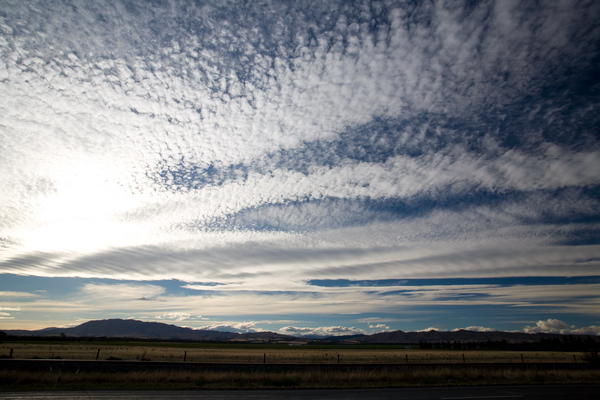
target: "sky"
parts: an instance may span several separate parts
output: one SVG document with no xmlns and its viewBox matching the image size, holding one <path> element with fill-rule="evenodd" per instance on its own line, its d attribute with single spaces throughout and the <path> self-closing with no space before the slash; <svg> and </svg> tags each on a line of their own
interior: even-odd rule
<svg viewBox="0 0 600 400">
<path fill-rule="evenodd" d="M 0 0 L 0 329 L 72 326 L 91 319 L 132 318 L 206 329 L 334 335 L 392 330 L 459 329 L 600 334 L 600 29 L 599 1 L 140 1 L 42 1 Z"/>
</svg>

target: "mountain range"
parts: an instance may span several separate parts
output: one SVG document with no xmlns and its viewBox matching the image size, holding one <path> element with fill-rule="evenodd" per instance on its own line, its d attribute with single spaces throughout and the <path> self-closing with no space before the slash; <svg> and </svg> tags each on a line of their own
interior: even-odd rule
<svg viewBox="0 0 600 400">
<path fill-rule="evenodd" d="M 487 342 L 533 343 L 545 340 L 553 340 L 575 336 L 546 333 L 531 333 L 497 331 L 485 332 L 462 330 L 446 332 L 442 331 L 409 332 L 399 331 L 383 332 L 370 335 L 334 336 L 317 338 L 297 337 L 271 332 L 259 332 L 239 333 L 181 327 L 174 325 L 156 322 L 147 322 L 130 319 L 108 319 L 89 321 L 73 327 L 59 328 L 47 328 L 39 330 L 4 330 L 5 335 L 16 336 L 59 337 L 94 337 L 172 340 L 207 341 L 222 342 L 260 342 L 264 343 L 291 342 L 297 342 L 313 340 L 340 343 L 385 344 L 441 343 L 448 342 L 470 343 Z M 600 337 L 594 336 L 576 335 L 579 341 L 584 339 L 599 343 Z"/>
<path fill-rule="evenodd" d="M 52 327 L 39 330 L 3 330 L 7 335 L 18 336 L 33 336 L 52 337 L 56 336 L 77 337 L 137 338 L 142 339 L 181 340 L 222 342 L 233 341 L 255 341 L 266 342 L 295 340 L 295 337 L 269 332 L 261 332 L 239 333 L 181 327 L 175 325 L 156 322 L 148 322 L 131 319 L 109 319 L 89 321 L 74 327 L 58 328 Z"/>
</svg>

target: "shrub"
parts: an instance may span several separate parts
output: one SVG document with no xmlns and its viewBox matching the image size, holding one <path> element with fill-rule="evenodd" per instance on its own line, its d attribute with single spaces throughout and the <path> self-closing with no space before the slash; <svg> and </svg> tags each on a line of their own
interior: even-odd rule
<svg viewBox="0 0 600 400">
<path fill-rule="evenodd" d="M 598 351 L 590 351 L 585 353 L 582 357 L 582 360 L 589 363 L 594 364 L 600 364 L 600 356 Z"/>
</svg>

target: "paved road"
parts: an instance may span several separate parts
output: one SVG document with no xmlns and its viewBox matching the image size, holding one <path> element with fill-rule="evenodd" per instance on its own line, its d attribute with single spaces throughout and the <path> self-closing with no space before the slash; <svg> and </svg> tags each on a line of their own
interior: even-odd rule
<svg viewBox="0 0 600 400">
<path fill-rule="evenodd" d="M 48 392 L 0 393 L 0 399 L 29 400 L 88 400 L 125 399 L 176 400 L 256 400 L 260 399 L 271 400 L 388 400 L 476 400 L 480 399 L 492 400 L 496 399 L 557 400 L 561 399 L 576 400 L 589 400 L 598 398 L 600 391 L 600 385 L 533 385 L 531 386 L 495 386 L 461 387 L 413 388 L 353 390 L 230 390 L 166 391 L 132 391 Z"/>
</svg>

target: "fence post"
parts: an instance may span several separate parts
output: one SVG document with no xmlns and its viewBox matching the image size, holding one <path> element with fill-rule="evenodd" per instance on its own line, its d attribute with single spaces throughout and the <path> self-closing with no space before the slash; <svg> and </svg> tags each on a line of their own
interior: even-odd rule
<svg viewBox="0 0 600 400">
<path fill-rule="evenodd" d="M 337 354 L 337 363 L 340 364 L 340 354 Z"/>
<path fill-rule="evenodd" d="M 14 350 L 15 349 L 11 348 L 9 354 L 9 358 L 11 359 L 13 358 L 13 354 Z"/>
<path fill-rule="evenodd" d="M 263 356 L 263 364 L 266 364 L 266 353 L 264 353 Z"/>
<path fill-rule="evenodd" d="M 187 357 L 187 353 L 185 350 L 184 353 L 183 361 L 186 362 Z"/>
<path fill-rule="evenodd" d="M 98 347 L 95 359 L 98 360 L 99 358 L 100 353 L 100 349 Z"/>
<path fill-rule="evenodd" d="M 521 362 L 524 363 L 524 358 L 522 353 L 520 354 Z"/>
<path fill-rule="evenodd" d="M 465 354 L 463 353 L 462 355 L 463 363 L 466 363 Z"/>
<path fill-rule="evenodd" d="M 408 354 L 405 354 L 405 362 L 408 363 Z"/>
</svg>

